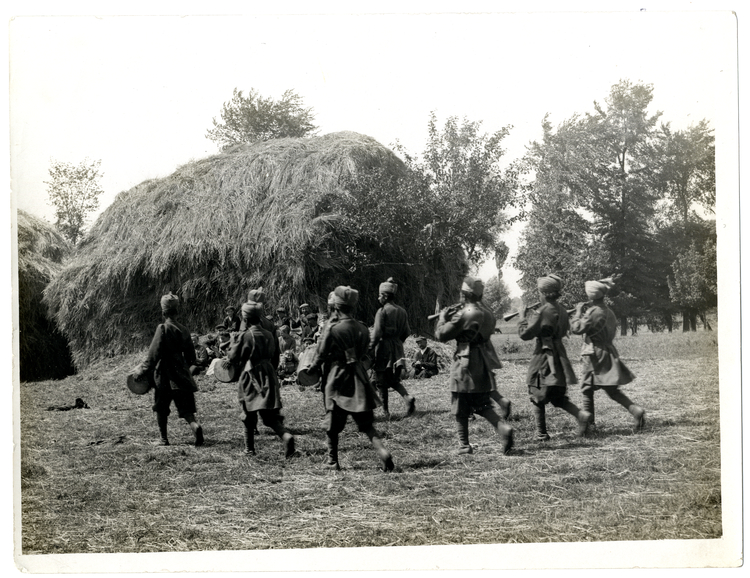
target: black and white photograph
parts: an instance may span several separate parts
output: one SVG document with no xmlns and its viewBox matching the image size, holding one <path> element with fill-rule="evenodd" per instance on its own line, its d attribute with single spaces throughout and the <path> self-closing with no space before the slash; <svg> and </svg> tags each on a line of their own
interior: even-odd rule
<svg viewBox="0 0 750 578">
<path fill-rule="evenodd" d="M 670 2 L 618 3 L 603 10 L 590 3 L 393 3 L 354 9 L 343 3 L 92 4 L 72 2 L 42 7 L 17 5 L 7 16 L 9 127 L 8 277 L 12 292 L 6 325 L 10 395 L 6 420 L 8 524 L 14 570 L 26 573 L 274 572 L 734 568 L 744 564 L 740 283 L 739 34 L 743 21 L 731 5 Z"/>
</svg>

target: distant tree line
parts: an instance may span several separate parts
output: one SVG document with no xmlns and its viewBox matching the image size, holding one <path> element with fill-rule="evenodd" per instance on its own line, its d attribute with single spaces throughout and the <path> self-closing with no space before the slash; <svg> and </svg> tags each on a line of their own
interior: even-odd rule
<svg viewBox="0 0 750 578">
<path fill-rule="evenodd" d="M 446 271 L 446 260 L 461 260 L 455 275 L 464 274 L 494 255 L 499 275 L 487 281 L 487 302 L 500 315 L 511 303 L 501 270 L 508 249 L 499 239 L 516 219 L 526 221 L 514 265 L 522 274 L 520 284 L 527 302 L 535 301 L 536 278 L 554 272 L 566 279 L 563 301 L 585 300 L 583 281 L 620 272 L 619 292 L 611 297 L 611 304 L 620 321 L 622 333 L 645 322 L 652 329 L 672 328 L 673 315 L 682 313 L 683 330 L 695 330 L 697 317 L 707 326 L 705 311 L 717 303 L 715 219 L 715 148 L 713 131 L 705 120 L 679 131 L 659 121 L 661 113 L 648 114 L 654 87 L 624 80 L 613 86 L 602 104 L 594 102 L 594 112 L 574 115 L 554 127 L 545 116 L 541 141 L 531 143 L 523 159 L 504 163 L 503 141 L 511 130 L 510 124 L 491 134 L 481 131 L 481 122 L 449 117 L 441 127 L 434 112 L 429 117 L 427 145 L 421 155 L 413 155 L 396 142 L 395 147 L 406 167 L 398 178 L 375 170 L 355 176 L 346 186 L 352 193 L 338 213 L 339 224 L 349 235 L 351 267 L 371 267 L 361 243 L 392 245 L 393 254 L 402 254 L 401 266 L 423 266 L 425 270 Z M 310 136 L 316 132 L 314 113 L 293 90 L 287 90 L 279 100 L 235 90 L 206 136 L 222 148 L 277 138 Z M 83 235 L 85 215 L 98 206 L 100 161 L 85 161 L 78 166 L 53 161 L 48 192 L 57 212 L 57 228 L 75 244 Z M 441 294 L 435 307 L 446 305 L 454 296 Z"/>
<path fill-rule="evenodd" d="M 594 103 L 594 112 L 570 117 L 554 128 L 545 116 L 542 141 L 532 143 L 523 161 L 526 178 L 522 193 L 527 207 L 527 223 L 514 264 L 523 273 L 520 284 L 529 302 L 538 276 L 554 272 L 564 275 L 567 301 L 585 300 L 583 281 L 621 272 L 619 292 L 611 297 L 611 306 L 620 320 L 622 335 L 629 329 L 635 333 L 640 322 L 653 329 L 672 328 L 673 314 L 682 313 L 683 330 L 695 330 L 697 315 L 705 320 L 705 311 L 716 304 L 716 241 L 715 220 L 711 218 L 715 204 L 715 148 L 713 132 L 705 120 L 682 130 L 673 130 L 669 124 L 659 124 L 660 111 L 650 115 L 647 110 L 653 98 L 653 86 L 622 81 L 612 87 L 603 104 Z"/>
</svg>

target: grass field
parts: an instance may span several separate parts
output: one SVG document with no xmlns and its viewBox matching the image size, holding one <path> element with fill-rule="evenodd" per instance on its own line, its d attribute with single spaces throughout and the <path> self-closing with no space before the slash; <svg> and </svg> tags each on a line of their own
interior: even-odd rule
<svg viewBox="0 0 750 578">
<path fill-rule="evenodd" d="M 235 384 L 223 384 L 202 376 L 196 397 L 206 436 L 206 446 L 195 449 L 190 429 L 173 413 L 170 419 L 170 447 L 154 446 L 158 434 L 149 396 L 135 396 L 125 388 L 124 378 L 138 357 L 109 358 L 66 380 L 20 384 L 21 438 L 22 554 L 144 552 L 332 547 L 718 538 L 722 536 L 719 435 L 719 390 L 716 333 L 700 331 L 696 333 L 642 334 L 617 339 L 620 354 L 638 378 L 623 390 L 648 411 L 645 431 L 633 433 L 630 415 L 601 392 L 597 394 L 597 431 L 585 439 L 577 439 L 574 419 L 560 410 L 548 408 L 549 443 L 535 442 L 531 409 L 523 383 L 531 347 L 508 332 L 494 336 L 496 345 L 506 366 L 497 373 L 499 390 L 514 402 L 510 423 L 515 429 L 516 448 L 505 457 L 491 427 L 481 418 L 469 423 L 474 455 L 455 456 L 456 440 L 446 376 L 404 383 L 417 400 L 417 414 L 403 419 L 404 404 L 392 391 L 390 422 L 377 410 L 377 424 L 397 466 L 393 474 L 383 474 L 366 437 L 350 422 L 340 439 L 341 473 L 324 468 L 325 440 L 321 394 L 288 386 L 282 389 L 286 422 L 297 438 L 298 457 L 285 461 L 280 441 L 263 425 L 256 441 L 257 457 L 242 455 L 242 427 L 238 419 Z M 571 338 L 567 348 L 580 377 L 579 338 Z M 70 405 L 81 397 L 91 408 L 49 412 L 47 407 Z M 568 390 L 573 403 L 581 404 L 580 390 L 575 385 Z"/>
</svg>

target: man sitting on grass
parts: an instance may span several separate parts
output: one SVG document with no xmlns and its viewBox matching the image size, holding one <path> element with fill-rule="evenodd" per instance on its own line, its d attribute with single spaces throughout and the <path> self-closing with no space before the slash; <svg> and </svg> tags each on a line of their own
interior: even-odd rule
<svg viewBox="0 0 750 578">
<path fill-rule="evenodd" d="M 431 347 L 427 346 L 427 339 L 422 336 L 417 336 L 416 341 L 418 349 L 415 353 L 412 362 L 412 369 L 409 373 L 409 377 L 417 379 L 429 378 L 438 374 L 438 358 L 436 353 Z"/>
</svg>

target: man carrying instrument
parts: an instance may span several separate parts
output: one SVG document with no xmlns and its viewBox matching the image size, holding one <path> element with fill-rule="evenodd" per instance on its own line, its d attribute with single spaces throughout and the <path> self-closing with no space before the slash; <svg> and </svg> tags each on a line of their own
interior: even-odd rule
<svg viewBox="0 0 750 578">
<path fill-rule="evenodd" d="M 276 373 L 278 362 L 278 352 L 273 351 L 275 347 L 272 333 L 262 327 L 262 303 L 246 302 L 241 309 L 243 323 L 247 329 L 229 351 L 228 361 L 242 368 L 238 383 L 238 398 L 241 410 L 240 417 L 244 425 L 245 455 L 255 455 L 255 442 L 254 438 L 259 414 L 264 424 L 273 430 L 284 444 L 286 458 L 292 457 L 295 452 L 295 439 L 282 425 L 283 419 L 278 411 L 282 408 L 279 384 Z M 271 361 L 275 357 L 277 362 Z"/>
<path fill-rule="evenodd" d="M 329 298 L 329 304 L 335 311 L 335 321 L 325 327 L 318 342 L 316 356 L 310 370 L 322 372 L 322 386 L 326 411 L 327 443 L 328 447 L 327 464 L 331 469 L 339 470 L 338 446 L 340 433 L 344 428 L 350 414 L 360 430 L 368 436 L 381 461 L 383 470 L 390 473 L 394 468 L 392 458 L 374 427 L 373 411 L 381 402 L 369 379 L 362 362 L 367 353 L 370 337 L 367 327 L 352 316 L 358 300 L 358 292 L 350 287 L 338 286 Z"/>
<path fill-rule="evenodd" d="M 162 297 L 160 301 L 164 322 L 157 327 L 146 358 L 133 374 L 137 381 L 154 371 L 155 383 L 153 410 L 156 414 L 160 437 L 160 445 L 169 446 L 167 427 L 171 403 L 174 402 L 179 414 L 190 426 L 195 436 L 195 446 L 201 446 L 204 442 L 202 426 L 195 418 L 196 406 L 194 393 L 198 388 L 188 368 L 195 363 L 195 351 L 190 332 L 181 324 L 176 321 L 178 310 L 179 298 L 171 293 Z"/>
<path fill-rule="evenodd" d="M 550 440 L 546 427 L 546 413 L 545 406 L 549 403 L 573 415 L 578 421 L 578 433 L 581 437 L 585 435 L 592 416 L 589 412 L 580 409 L 567 398 L 567 385 L 578 383 L 562 340 L 569 330 L 569 323 L 567 311 L 558 301 L 562 287 L 562 280 L 556 275 L 553 274 L 536 279 L 540 298 L 540 305 L 536 310 L 524 307 L 518 327 L 518 334 L 522 340 L 536 339 L 536 347 L 529 364 L 527 375 L 527 384 L 536 422 L 537 438 L 540 442 Z"/>
<path fill-rule="evenodd" d="M 460 446 L 458 450 L 458 454 L 472 454 L 473 450 L 469 442 L 468 421 L 473 413 L 480 415 L 489 421 L 501 439 L 504 453 L 508 454 L 513 445 L 513 430 L 509 425 L 501 423 L 501 419 L 493 409 L 490 393 L 496 388 L 493 370 L 502 366 L 490 341 L 497 320 L 489 309 L 479 305 L 484 290 L 483 281 L 466 276 L 461 287 L 461 304 L 441 310 L 435 335 L 439 341 L 446 342 L 455 339 L 457 343 L 450 372 L 451 396 L 451 412 L 455 417 Z"/>
<path fill-rule="evenodd" d="M 263 311 L 265 299 L 265 293 L 262 287 L 262 288 L 250 290 L 248 294 L 248 302 L 259 304 L 261 308 L 260 323 L 261 327 L 272 334 L 274 345 L 274 353 L 271 360 L 274 367 L 278 367 L 280 356 L 280 345 L 275 325 L 273 321 L 267 317 L 263 315 Z M 240 332 L 244 332 L 248 328 L 247 319 L 243 315 L 240 327 Z"/>
<path fill-rule="evenodd" d="M 391 277 L 385 282 L 380 284 L 378 300 L 381 306 L 376 313 L 370 344 L 374 359 L 373 368 L 375 375 L 375 382 L 381 395 L 385 416 L 389 417 L 388 392 L 389 388 L 396 390 L 407 403 L 407 417 L 415 412 L 415 398 L 411 396 L 401 383 L 401 368 L 404 363 L 404 349 L 403 344 L 410 334 L 407 313 L 405 309 L 395 303 L 395 297 L 398 286 Z"/>
<path fill-rule="evenodd" d="M 633 416 L 636 430 L 641 430 L 645 423 L 645 410 L 632 402 L 618 387 L 630 383 L 635 377 L 625 364 L 620 360 L 618 352 L 613 343 L 617 329 L 617 320 L 614 314 L 604 303 L 604 298 L 614 286 L 614 278 L 601 279 L 603 280 L 585 282 L 585 291 L 592 304 L 583 314 L 584 303 L 578 303 L 571 322 L 571 333 L 584 335 L 584 347 L 582 352 L 584 376 L 582 387 L 583 399 L 583 408 L 591 414 L 593 424 L 595 415 L 594 404 L 594 392 L 602 388 L 610 398 L 624 407 Z"/>
</svg>

